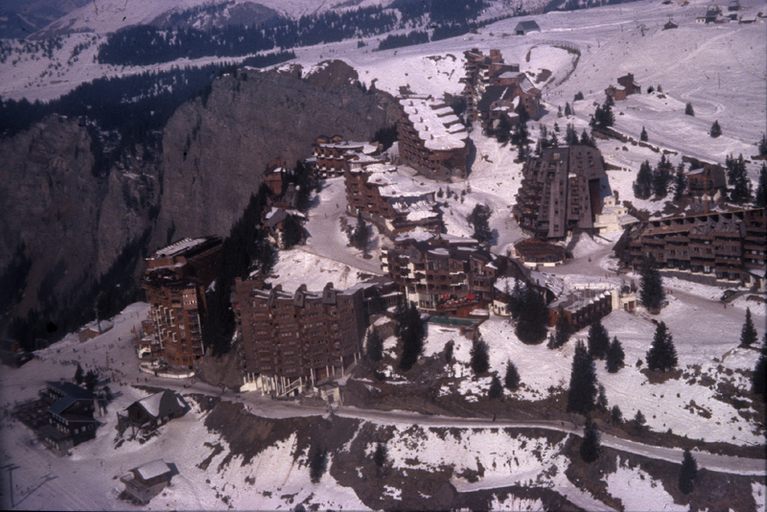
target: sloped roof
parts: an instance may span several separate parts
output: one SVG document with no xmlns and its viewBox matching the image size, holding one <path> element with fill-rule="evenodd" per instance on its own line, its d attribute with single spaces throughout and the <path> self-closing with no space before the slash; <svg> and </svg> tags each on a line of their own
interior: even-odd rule
<svg viewBox="0 0 767 512">
<path fill-rule="evenodd" d="M 62 382 L 50 381 L 46 383 L 48 387 L 57 391 L 64 397 L 71 397 L 77 399 L 93 399 L 93 393 L 84 388 L 81 387 L 70 382 Z"/>
<path fill-rule="evenodd" d="M 173 472 L 173 470 L 169 464 L 162 460 L 158 459 L 142 465 L 134 469 L 134 470 L 142 479 L 147 480 L 169 473 Z"/>
<path fill-rule="evenodd" d="M 138 406 L 144 409 L 147 414 L 155 418 L 159 418 L 184 412 L 188 407 L 185 401 L 181 397 L 171 390 L 165 390 L 160 392 L 150 395 L 133 403 L 130 407 L 134 406 Z"/>
<path fill-rule="evenodd" d="M 540 27 L 535 20 L 528 20 L 526 21 L 522 21 L 517 24 L 515 28 L 515 32 L 522 30 L 526 32 L 533 31 L 540 31 Z"/>
</svg>

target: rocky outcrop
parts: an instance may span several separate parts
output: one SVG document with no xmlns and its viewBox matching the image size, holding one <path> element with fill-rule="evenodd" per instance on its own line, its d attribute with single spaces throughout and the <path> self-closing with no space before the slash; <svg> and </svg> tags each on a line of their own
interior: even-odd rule
<svg viewBox="0 0 767 512">
<path fill-rule="evenodd" d="M 251 194 L 258 190 L 263 172 L 269 162 L 279 158 L 291 165 L 297 160 L 309 156 L 316 135 L 338 133 L 353 139 L 369 140 L 378 129 L 396 122 L 396 108 L 391 96 L 378 92 L 367 92 L 358 86 L 356 72 L 342 61 L 331 61 L 302 80 L 295 68 L 289 72 L 240 71 L 237 75 L 227 75 L 215 81 L 208 96 L 183 105 L 168 122 L 163 136 L 163 195 L 154 244 L 165 243 L 165 234 L 170 230 L 177 236 L 192 236 L 203 234 L 225 235 L 244 209 Z"/>
<path fill-rule="evenodd" d="M 53 116 L 14 136 L 0 140 L 0 159 L 3 178 L 0 182 L 0 203 L 5 209 L 0 221 L 0 277 L 21 246 L 31 262 L 21 303 L 10 312 L 23 315 L 31 308 L 42 309 L 48 303 L 52 309 L 78 295 L 93 293 L 89 288 L 110 268 L 127 245 L 151 230 L 150 250 L 167 242 L 169 238 L 207 234 L 226 235 L 232 223 L 241 215 L 251 194 L 257 192 L 265 166 L 276 158 L 291 164 L 310 155 L 312 142 L 317 135 L 340 133 L 349 138 L 369 140 L 378 129 L 396 122 L 397 110 L 393 99 L 385 93 L 364 91 L 358 84 L 356 72 L 346 64 L 338 61 L 328 62 L 303 79 L 299 67 L 279 72 L 242 71 L 215 80 L 208 94 L 181 106 L 168 122 L 163 134 L 162 153 L 152 148 L 135 148 L 105 173 L 97 174 L 93 141 L 87 127 L 71 119 Z"/>
</svg>

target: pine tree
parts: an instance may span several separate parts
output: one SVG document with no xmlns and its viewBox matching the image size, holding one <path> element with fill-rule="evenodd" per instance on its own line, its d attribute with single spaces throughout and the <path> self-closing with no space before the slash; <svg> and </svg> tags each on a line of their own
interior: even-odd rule
<svg viewBox="0 0 767 512">
<path fill-rule="evenodd" d="M 688 449 L 685 449 L 679 473 L 678 483 L 680 491 L 685 494 L 689 494 L 693 491 L 698 469 L 697 466 L 697 462 Z"/>
<path fill-rule="evenodd" d="M 489 226 L 489 219 L 492 213 L 491 209 L 487 205 L 477 204 L 468 217 L 469 222 L 473 225 L 474 230 L 473 234 L 473 238 L 482 243 L 490 242 L 492 238 L 492 233 Z"/>
<path fill-rule="evenodd" d="M 474 341 L 470 352 L 470 365 L 475 375 L 479 376 L 486 373 L 489 368 L 489 362 L 488 345 L 483 340 L 479 339 Z"/>
<path fill-rule="evenodd" d="M 496 138 L 499 143 L 503 144 L 507 143 L 510 139 L 511 135 L 511 125 L 507 116 L 505 115 L 501 115 L 498 125 L 495 131 Z"/>
<path fill-rule="evenodd" d="M 510 294 L 509 308 L 512 320 L 518 320 L 520 312 L 521 312 L 524 305 L 525 295 L 525 291 L 522 287 L 519 279 L 516 279 L 512 290 Z"/>
<path fill-rule="evenodd" d="M 584 430 L 583 437 L 580 448 L 580 455 L 583 461 L 587 463 L 591 463 L 597 460 L 601 451 L 600 436 L 595 424 L 589 419 L 584 426 Z"/>
<path fill-rule="evenodd" d="M 646 130 L 644 126 L 643 125 L 640 135 L 640 141 L 646 142 L 648 139 L 648 135 Z"/>
<path fill-rule="evenodd" d="M 444 350 L 445 360 L 446 364 L 452 364 L 454 355 L 454 340 L 449 340 L 445 345 Z"/>
<path fill-rule="evenodd" d="M 607 351 L 606 362 L 606 368 L 609 373 L 615 373 L 624 367 L 624 359 L 625 355 L 622 346 L 617 337 L 614 337 Z"/>
<path fill-rule="evenodd" d="M 398 336 L 402 344 L 402 352 L 399 364 L 399 368 L 406 371 L 410 369 L 416 362 L 423 350 L 423 340 L 425 332 L 420 314 L 414 304 L 400 308 L 402 309 L 397 316 L 398 324 Z"/>
<path fill-rule="evenodd" d="M 758 146 L 759 156 L 766 157 L 767 157 L 767 135 L 763 133 L 762 137 L 758 144 Z"/>
<path fill-rule="evenodd" d="M 752 318 L 750 311 L 750 308 L 747 308 L 745 320 L 742 329 L 740 339 L 740 347 L 749 347 L 754 344 L 757 340 L 757 333 L 753 323 Z"/>
<path fill-rule="evenodd" d="M 674 181 L 674 195 L 673 197 L 675 201 L 679 201 L 683 198 L 687 185 L 687 179 L 682 169 L 678 169 Z"/>
<path fill-rule="evenodd" d="M 592 147 L 596 147 L 596 145 L 593 138 L 589 136 L 585 128 L 584 129 L 581 134 L 580 140 L 580 144 L 587 145 Z"/>
<path fill-rule="evenodd" d="M 610 341 L 608 333 L 602 324 L 600 319 L 594 323 L 589 327 L 587 343 L 588 342 L 589 353 L 593 359 L 604 359 L 607 353 L 609 347 Z"/>
<path fill-rule="evenodd" d="M 578 144 L 579 141 L 578 136 L 573 124 L 569 123 L 566 128 L 565 140 L 566 144 L 571 145 Z"/>
<path fill-rule="evenodd" d="M 756 194 L 755 202 L 757 207 L 762 208 L 767 207 L 767 164 L 763 163 L 760 170 L 757 189 Z"/>
<path fill-rule="evenodd" d="M 623 421 L 623 417 L 622 412 L 618 405 L 614 405 L 611 410 L 611 422 L 616 425 L 621 424 Z"/>
<path fill-rule="evenodd" d="M 737 159 L 730 159 L 728 162 L 728 176 L 730 184 L 733 188 L 730 191 L 730 199 L 733 203 L 742 204 L 751 201 L 752 197 L 752 185 L 747 173 L 745 162 L 741 153 Z"/>
<path fill-rule="evenodd" d="M 358 211 L 356 225 L 352 233 L 351 240 L 352 246 L 360 250 L 366 251 L 370 232 L 367 224 L 362 217 L 361 211 Z"/>
<path fill-rule="evenodd" d="M 677 366 L 677 357 L 675 348 L 673 344 L 673 339 L 664 322 L 661 321 L 657 326 L 651 346 L 646 355 L 648 368 L 652 370 L 667 371 Z"/>
<path fill-rule="evenodd" d="M 572 332 L 572 328 L 563 308 L 559 307 L 555 329 L 554 344 L 550 348 L 558 348 L 564 345 L 570 338 Z"/>
<path fill-rule="evenodd" d="M 505 375 L 504 384 L 507 389 L 512 392 L 517 390 L 520 384 L 520 377 L 517 369 L 513 362 L 509 360 L 507 363 Z"/>
<path fill-rule="evenodd" d="M 545 302 L 542 296 L 535 291 L 532 287 L 527 287 L 524 292 L 523 299 L 518 315 L 518 319 L 515 332 L 520 341 L 527 344 L 536 344 L 541 342 L 545 339 L 547 330 L 548 312 Z"/>
<path fill-rule="evenodd" d="M 636 429 L 641 432 L 646 424 L 646 420 L 641 410 L 637 410 L 637 411 L 632 421 Z"/>
<path fill-rule="evenodd" d="M 283 243 L 285 248 L 289 249 L 299 243 L 303 236 L 303 228 L 297 216 L 293 215 L 288 215 L 284 221 Z"/>
<path fill-rule="evenodd" d="M 603 411 L 607 411 L 608 407 L 608 402 L 605 389 L 603 385 L 599 383 L 598 388 L 598 392 L 596 401 L 595 405 L 597 409 Z"/>
<path fill-rule="evenodd" d="M 662 282 L 662 278 L 656 266 L 654 259 L 651 257 L 645 259 L 640 270 L 640 300 L 645 307 L 652 313 L 656 313 L 660 310 L 665 299 L 665 293 Z"/>
<path fill-rule="evenodd" d="M 377 473 L 379 477 L 383 474 L 385 466 L 387 465 L 388 459 L 388 451 L 387 447 L 385 443 L 380 442 L 376 444 L 376 448 L 373 455 L 373 460 L 376 467 Z"/>
<path fill-rule="evenodd" d="M 689 102 L 687 102 L 685 108 L 685 114 L 691 116 L 695 116 L 693 105 Z"/>
<path fill-rule="evenodd" d="M 312 483 L 319 483 L 326 470 L 327 464 L 327 450 L 318 447 L 314 447 L 309 457 L 310 461 L 309 463 L 310 469 L 310 478 Z"/>
<path fill-rule="evenodd" d="M 637 198 L 644 199 L 650 198 L 653 188 L 653 173 L 649 161 L 646 161 L 641 164 L 636 180 L 633 185 L 634 194 Z"/>
<path fill-rule="evenodd" d="M 767 400 L 767 334 L 765 334 L 764 344 L 762 348 L 760 356 L 754 368 L 751 382 L 752 386 L 752 392 L 758 395 L 761 395 L 763 400 Z"/>
<path fill-rule="evenodd" d="M 84 372 L 80 364 L 78 363 L 76 371 L 74 377 L 75 383 L 81 386 L 84 380 Z"/>
<path fill-rule="evenodd" d="M 382 360 L 383 356 L 383 343 L 376 329 L 372 329 L 367 337 L 366 350 L 367 357 L 371 362 L 376 363 Z"/>
<path fill-rule="evenodd" d="M 573 114 L 572 109 L 569 103 L 570 102 L 566 102 L 565 108 L 564 110 L 564 114 L 566 117 L 570 117 Z"/>
<path fill-rule="evenodd" d="M 716 138 L 720 136 L 722 132 L 721 128 L 718 122 L 718 120 L 715 120 L 710 129 L 709 133 L 712 138 Z"/>
<path fill-rule="evenodd" d="M 669 161 L 667 161 L 664 154 L 653 172 L 653 180 L 652 185 L 655 196 L 659 198 L 663 198 L 667 196 L 668 192 L 668 187 L 672 179 L 671 173 L 672 167 Z"/>
<path fill-rule="evenodd" d="M 594 408 L 597 391 L 596 372 L 593 361 L 586 348 L 583 342 L 579 341 L 576 345 L 573 359 L 569 389 L 568 394 L 567 411 L 585 414 L 589 412 Z"/>
<path fill-rule="evenodd" d="M 494 374 L 492 377 L 490 386 L 488 392 L 488 397 L 491 399 L 495 399 L 502 398 L 503 394 L 503 387 L 498 376 Z"/>
</svg>

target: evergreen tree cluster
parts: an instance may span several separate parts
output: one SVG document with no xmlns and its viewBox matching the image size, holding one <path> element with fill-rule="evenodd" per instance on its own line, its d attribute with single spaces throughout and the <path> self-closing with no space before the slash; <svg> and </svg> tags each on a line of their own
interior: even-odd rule
<svg viewBox="0 0 767 512">
<path fill-rule="evenodd" d="M 611 100 L 609 96 L 603 104 L 596 107 L 594 114 L 590 121 L 591 128 L 606 128 L 613 126 L 615 119 L 613 111 L 612 113 Z"/>
<path fill-rule="evenodd" d="M 651 197 L 653 190 L 653 172 L 649 161 L 645 160 L 641 165 L 635 181 L 633 184 L 633 191 L 635 196 L 640 199 L 648 199 Z"/>
<path fill-rule="evenodd" d="M 583 461 L 587 463 L 591 463 L 597 460 L 599 457 L 601 449 L 600 437 L 596 425 L 589 419 L 585 424 L 583 436 L 580 448 L 580 455 Z"/>
<path fill-rule="evenodd" d="M 372 328 L 367 336 L 366 345 L 366 352 L 367 356 L 371 362 L 376 363 L 381 361 L 383 357 L 383 341 L 375 328 Z"/>
<path fill-rule="evenodd" d="M 674 194 L 673 199 L 677 201 L 681 200 L 684 196 L 687 186 L 687 180 L 686 176 L 684 172 L 684 164 L 680 162 L 675 175 L 674 180 Z"/>
<path fill-rule="evenodd" d="M 541 342 L 546 338 L 548 319 L 548 310 L 544 298 L 537 292 L 533 288 L 528 286 L 519 295 L 519 302 L 515 302 L 512 308 L 512 316 L 514 319 L 514 311 L 517 317 L 515 332 L 520 341 L 527 344 L 536 344 Z M 513 302 L 515 299 L 513 293 L 512 295 Z"/>
<path fill-rule="evenodd" d="M 587 341 L 589 354 L 593 359 L 603 359 L 606 357 L 610 344 L 610 339 L 607 331 L 602 324 L 600 319 L 592 324 L 589 328 Z"/>
<path fill-rule="evenodd" d="M 361 211 L 359 211 L 357 215 L 356 225 L 350 234 L 350 244 L 357 249 L 366 252 L 371 231 L 369 226 L 362 217 Z"/>
<path fill-rule="evenodd" d="M 413 45 L 421 44 L 429 42 L 429 34 L 426 32 L 413 30 L 405 34 L 390 34 L 380 41 L 377 50 L 381 51 Z"/>
<path fill-rule="evenodd" d="M 609 373 L 617 373 L 620 369 L 624 367 L 624 362 L 625 354 L 621 344 L 617 337 L 614 337 L 608 348 L 606 356 L 606 368 Z"/>
<path fill-rule="evenodd" d="M 668 193 L 668 187 L 672 180 L 673 165 L 666 158 L 663 154 L 653 173 L 653 179 L 652 184 L 653 192 L 656 198 L 665 198 Z"/>
<path fill-rule="evenodd" d="M 666 371 L 677 367 L 677 356 L 672 337 L 665 323 L 661 321 L 656 328 L 652 344 L 646 355 L 649 370 L 662 371 Z"/>
<path fill-rule="evenodd" d="M 763 163 L 760 169 L 756 194 L 755 201 L 755 205 L 760 208 L 767 207 L 767 164 Z"/>
<path fill-rule="evenodd" d="M 665 292 L 663 288 L 662 278 L 656 264 L 654 259 L 651 257 L 644 260 L 640 269 L 640 302 L 651 312 L 656 312 L 660 310 L 665 300 Z"/>
<path fill-rule="evenodd" d="M 693 490 L 698 470 L 696 461 L 688 449 L 685 449 L 678 479 L 678 486 L 681 492 L 685 494 L 690 494 Z"/>
<path fill-rule="evenodd" d="M 403 306 L 397 310 L 397 333 L 402 345 L 402 352 L 399 364 L 400 369 L 407 371 L 414 365 L 421 354 L 423 350 L 423 339 L 425 335 L 425 329 L 420 314 L 414 304 L 407 306 Z"/>
<path fill-rule="evenodd" d="M 310 478 L 312 483 L 316 484 L 319 483 L 327 468 L 327 450 L 318 446 L 314 446 L 310 449 L 309 460 Z"/>
<path fill-rule="evenodd" d="M 767 332 L 764 337 L 763 344 L 759 358 L 754 368 L 751 382 L 752 386 L 752 392 L 757 395 L 761 395 L 762 399 L 763 400 L 767 401 Z"/>
<path fill-rule="evenodd" d="M 557 320 L 555 326 L 555 333 L 553 337 L 550 337 L 548 348 L 552 349 L 556 349 L 563 346 L 570 338 L 573 328 L 565 313 L 564 309 L 560 307 L 557 313 Z"/>
</svg>

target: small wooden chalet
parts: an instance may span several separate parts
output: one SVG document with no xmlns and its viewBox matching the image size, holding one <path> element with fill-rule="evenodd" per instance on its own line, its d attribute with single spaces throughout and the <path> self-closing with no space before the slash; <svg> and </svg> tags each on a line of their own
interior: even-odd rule
<svg viewBox="0 0 767 512">
<path fill-rule="evenodd" d="M 172 477 L 179 473 L 174 463 L 169 464 L 162 460 L 156 460 L 132 469 L 126 474 L 120 478 L 121 482 L 126 486 L 121 497 L 131 501 L 140 505 L 146 505 L 158 494 L 171 483 Z"/>
<path fill-rule="evenodd" d="M 153 430 L 159 426 L 175 418 L 181 417 L 189 410 L 189 406 L 181 396 L 169 389 L 150 395 L 131 404 L 122 413 L 118 411 L 118 429 L 130 427 L 134 436 L 137 432 Z"/>
<path fill-rule="evenodd" d="M 531 32 L 540 32 L 541 30 L 539 26 L 536 21 L 532 20 L 528 20 L 526 21 L 522 21 L 517 24 L 514 30 L 514 35 L 525 35 Z"/>
<path fill-rule="evenodd" d="M 38 434 L 44 444 L 58 454 L 64 454 L 74 446 L 95 437 L 95 432 L 99 424 L 94 418 L 94 396 L 92 392 L 69 382 L 48 382 L 46 389 L 40 393 L 42 400 L 49 404 L 48 411 L 48 423 L 38 430 Z"/>
<path fill-rule="evenodd" d="M 703 168 L 690 170 L 686 174 L 688 195 L 695 197 L 704 197 L 713 198 L 718 194 L 723 195 L 726 191 L 726 178 L 724 169 L 720 165 L 705 164 Z"/>
<path fill-rule="evenodd" d="M 611 85 L 605 90 L 605 94 L 615 100 L 625 100 L 629 95 L 641 93 L 641 86 L 635 82 L 633 73 L 629 73 L 623 76 L 622 76 L 617 79 L 618 86 Z"/>
</svg>

